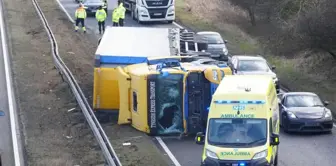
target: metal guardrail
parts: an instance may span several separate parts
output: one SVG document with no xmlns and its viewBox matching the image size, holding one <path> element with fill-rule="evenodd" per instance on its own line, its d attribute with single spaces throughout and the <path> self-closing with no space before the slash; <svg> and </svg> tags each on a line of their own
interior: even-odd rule
<svg viewBox="0 0 336 166">
<path fill-rule="evenodd" d="M 57 42 L 50 27 L 49 26 L 47 20 L 44 15 L 41 9 L 36 0 L 32 0 L 34 6 L 41 20 L 48 35 L 50 40 L 52 53 L 55 66 L 58 70 L 63 80 L 67 82 L 71 89 L 88 123 L 95 136 L 96 140 L 97 140 L 103 153 L 105 160 L 109 166 L 122 166 L 116 154 L 99 122 L 95 116 L 94 113 L 86 99 L 86 98 L 76 80 L 72 74 L 59 55 Z"/>
</svg>

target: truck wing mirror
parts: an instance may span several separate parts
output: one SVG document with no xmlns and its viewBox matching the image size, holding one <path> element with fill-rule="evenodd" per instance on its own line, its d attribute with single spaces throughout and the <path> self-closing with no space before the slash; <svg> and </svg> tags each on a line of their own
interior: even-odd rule
<svg viewBox="0 0 336 166">
<path fill-rule="evenodd" d="M 279 145 L 280 141 L 279 143 L 279 135 L 278 134 L 274 134 L 274 132 L 271 136 L 270 146 L 271 145 L 275 146 Z"/>
<path fill-rule="evenodd" d="M 196 144 L 203 145 L 204 144 L 204 140 L 205 136 L 203 132 L 198 132 L 196 135 L 195 140 Z"/>
</svg>

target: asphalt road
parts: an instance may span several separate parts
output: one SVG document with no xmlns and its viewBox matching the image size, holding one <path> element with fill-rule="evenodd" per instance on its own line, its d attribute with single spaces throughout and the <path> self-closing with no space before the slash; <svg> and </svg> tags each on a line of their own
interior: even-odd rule
<svg viewBox="0 0 336 166">
<path fill-rule="evenodd" d="M 123 26 L 134 27 L 172 27 L 175 25 L 163 22 L 159 23 L 160 24 L 154 23 L 150 23 L 142 24 L 144 25 L 139 24 L 130 17 L 130 15 L 127 15 L 125 19 L 125 25 Z M 79 4 L 76 3 L 75 0 L 59 0 L 63 6 L 74 20 L 75 12 L 76 8 L 78 8 Z M 95 16 L 91 15 L 93 16 L 88 16 L 88 17 L 85 21 L 86 27 L 90 29 L 95 31 L 96 34 L 98 34 L 98 24 L 95 18 Z M 112 14 L 111 11 L 109 11 L 107 20 L 105 22 L 106 26 L 112 26 L 112 17 L 111 19 Z"/>
<path fill-rule="evenodd" d="M 333 134 L 316 134 L 312 135 L 288 134 L 281 132 L 280 139 L 279 162 L 279 166 L 331 166 L 336 165 L 336 157 L 332 156 L 335 154 L 336 156 L 336 131 L 334 128 Z M 195 138 L 186 138 L 180 139 L 172 137 L 161 138 L 178 161 L 182 166 L 193 166 L 200 165 L 201 157 L 203 146 L 195 144 L 193 140 Z M 156 23 L 143 25 L 139 25 L 136 21 L 132 20 L 128 14 L 125 20 L 125 26 L 138 27 L 174 27 L 174 24 L 160 23 Z M 69 14 L 73 16 L 78 5 L 72 0 L 60 0 L 60 1 Z M 96 19 L 94 17 L 86 19 L 86 23 L 87 27 L 91 29 L 95 29 L 95 32 L 98 33 Z M 111 18 L 109 17 L 105 25 L 112 25 Z"/>
<path fill-rule="evenodd" d="M 0 43 L 0 111 L 3 111 L 5 115 L 4 116 L 0 116 L 0 150 L 1 158 L 3 163 L 1 163 L 5 166 L 13 165 L 14 161 L 13 150 L 12 145 L 13 145 L 12 141 L 10 123 L 9 113 L 8 100 L 7 94 L 6 81 L 4 65 L 3 52 L 1 42 Z"/>
</svg>

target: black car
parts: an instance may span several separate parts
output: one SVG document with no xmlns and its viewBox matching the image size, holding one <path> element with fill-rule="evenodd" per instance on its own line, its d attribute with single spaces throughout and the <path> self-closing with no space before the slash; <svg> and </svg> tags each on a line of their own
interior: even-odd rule
<svg viewBox="0 0 336 166">
<path fill-rule="evenodd" d="M 229 57 L 229 53 L 226 45 L 228 41 L 227 40 L 223 40 L 222 36 L 217 32 L 207 31 L 203 31 L 201 32 L 197 32 L 197 38 L 202 41 L 206 43 L 207 43 L 207 50 L 204 51 L 211 53 L 209 57 L 214 58 L 223 61 L 228 61 Z"/>
<path fill-rule="evenodd" d="M 330 110 L 326 107 L 329 103 L 326 101 L 322 102 L 318 95 L 308 92 L 287 92 L 289 93 L 279 94 L 279 98 L 280 120 L 280 125 L 285 132 L 328 132 L 332 133 L 333 123 L 332 114 Z"/>
</svg>

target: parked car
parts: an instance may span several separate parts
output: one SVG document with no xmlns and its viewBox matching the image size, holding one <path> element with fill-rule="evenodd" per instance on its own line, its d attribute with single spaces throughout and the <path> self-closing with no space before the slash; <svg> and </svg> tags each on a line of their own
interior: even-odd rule
<svg viewBox="0 0 336 166">
<path fill-rule="evenodd" d="M 276 87 L 277 93 L 281 92 L 280 91 L 280 89 L 279 80 L 275 72 L 275 66 L 270 66 L 270 64 L 261 56 L 251 56 L 239 55 L 235 55 L 231 57 L 229 61 L 229 65 L 234 75 L 268 75 L 272 77 Z"/>
<path fill-rule="evenodd" d="M 331 133 L 333 126 L 333 120 L 331 111 L 326 107 L 329 103 L 326 101 L 322 102 L 319 96 L 314 93 L 308 92 L 287 92 L 289 93 L 280 94 L 278 95 L 279 99 L 280 117 L 280 124 L 285 132 L 295 131 L 298 132 L 327 132 Z"/>
<path fill-rule="evenodd" d="M 208 44 L 206 52 L 207 52 L 211 53 L 211 57 L 214 58 L 216 58 L 223 61 L 228 61 L 229 54 L 228 50 L 226 46 L 227 42 L 227 40 L 223 40 L 222 36 L 217 32 L 207 31 L 197 32 L 197 37 Z"/>
</svg>

